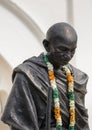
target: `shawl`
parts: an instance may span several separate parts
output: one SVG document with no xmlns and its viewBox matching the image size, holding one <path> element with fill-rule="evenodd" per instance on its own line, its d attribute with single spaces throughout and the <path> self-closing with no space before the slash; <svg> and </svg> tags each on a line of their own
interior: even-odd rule
<svg viewBox="0 0 92 130">
<path fill-rule="evenodd" d="M 13 85 L 12 89 L 7 101 L 4 112 L 1 119 L 4 123 L 6 123 L 10 126 L 12 130 L 43 130 L 45 129 L 46 121 L 46 112 L 48 93 L 48 88 L 50 87 L 50 83 L 47 69 L 46 65 L 43 60 L 42 54 L 41 54 L 37 57 L 35 56 L 26 60 L 21 64 L 14 69 L 12 77 Z M 87 74 L 74 67 L 70 64 L 68 64 L 69 67 L 74 78 L 74 86 L 75 102 L 76 122 L 75 126 L 75 130 L 89 130 L 87 109 L 85 107 L 85 95 L 87 92 L 86 87 L 88 79 L 88 78 Z M 59 70 L 55 70 L 55 73 L 56 81 L 59 92 L 60 105 L 61 109 L 63 124 L 63 130 L 68 130 L 69 122 L 69 101 L 67 91 L 67 78 L 65 72 L 61 69 L 57 69 Z M 52 100 L 51 109 L 51 128 L 56 126 L 55 125 L 55 121 L 53 109 L 53 102 Z"/>
</svg>

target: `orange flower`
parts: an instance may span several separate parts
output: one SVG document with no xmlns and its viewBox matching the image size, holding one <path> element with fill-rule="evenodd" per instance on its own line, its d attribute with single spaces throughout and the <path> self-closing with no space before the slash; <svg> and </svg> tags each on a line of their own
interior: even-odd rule
<svg viewBox="0 0 92 130">
<path fill-rule="evenodd" d="M 73 78 L 70 73 L 67 73 L 67 77 L 69 82 L 73 82 Z"/>
<path fill-rule="evenodd" d="M 70 123 L 74 123 L 75 121 L 75 110 L 74 109 L 70 109 Z"/>
<path fill-rule="evenodd" d="M 60 108 L 58 107 L 54 109 L 55 116 L 55 120 L 56 119 L 61 117 L 60 112 Z"/>
<path fill-rule="evenodd" d="M 50 80 L 54 80 L 55 79 L 54 72 L 52 71 L 47 72 L 49 73 L 49 76 Z"/>
<path fill-rule="evenodd" d="M 54 72 L 52 71 L 48 71 L 49 75 L 49 76 L 54 75 Z"/>
</svg>

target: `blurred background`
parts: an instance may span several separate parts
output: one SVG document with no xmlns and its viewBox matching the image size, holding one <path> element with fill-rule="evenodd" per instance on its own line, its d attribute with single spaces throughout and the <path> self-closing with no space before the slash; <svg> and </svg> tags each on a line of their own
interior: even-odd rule
<svg viewBox="0 0 92 130">
<path fill-rule="evenodd" d="M 2 115 L 8 95 L 9 95 L 12 86 L 11 79 L 12 71 L 18 64 L 22 63 L 25 59 L 29 58 L 34 55 L 39 55 L 42 51 L 43 53 L 44 49 L 42 45 L 42 41 L 45 37 L 45 34 L 48 28 L 53 24 L 57 22 L 67 22 L 71 24 L 75 29 L 77 31 L 78 37 L 78 45 L 75 56 L 74 57 L 71 62 L 74 66 L 80 69 L 85 72 L 89 75 L 89 79 L 87 87 L 87 92 L 85 100 L 86 104 L 85 104 L 89 114 L 89 121 L 90 129 L 92 129 L 92 118 L 91 120 L 92 114 L 92 104 L 91 100 L 92 86 L 92 69 L 91 71 L 92 65 L 92 44 L 92 35 L 92 0 L 39 0 L 0 0 L 0 117 Z M 9 127 L 0 121 L 0 130 L 9 130 Z"/>
</svg>

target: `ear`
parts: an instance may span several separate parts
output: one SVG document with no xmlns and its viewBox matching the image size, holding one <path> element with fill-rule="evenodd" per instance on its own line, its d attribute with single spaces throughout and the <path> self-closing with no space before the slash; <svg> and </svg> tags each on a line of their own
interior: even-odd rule
<svg viewBox="0 0 92 130">
<path fill-rule="evenodd" d="M 45 38 L 43 41 L 43 45 L 47 52 L 49 52 L 50 48 L 50 45 L 49 40 L 48 42 Z"/>
</svg>

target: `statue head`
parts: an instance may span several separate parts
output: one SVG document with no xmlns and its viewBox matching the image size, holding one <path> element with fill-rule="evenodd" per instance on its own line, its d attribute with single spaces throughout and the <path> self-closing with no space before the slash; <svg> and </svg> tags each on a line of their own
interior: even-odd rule
<svg viewBox="0 0 92 130">
<path fill-rule="evenodd" d="M 61 66 L 68 64 L 68 63 L 72 58 L 75 52 L 75 50 L 77 46 L 77 35 L 75 29 L 70 25 L 66 23 L 62 22 L 63 23 L 57 23 L 51 26 L 48 30 L 46 34 L 46 39 L 43 40 L 43 44 L 47 52 L 48 57 L 50 61 L 54 66 L 54 67 L 59 68 Z"/>
</svg>

